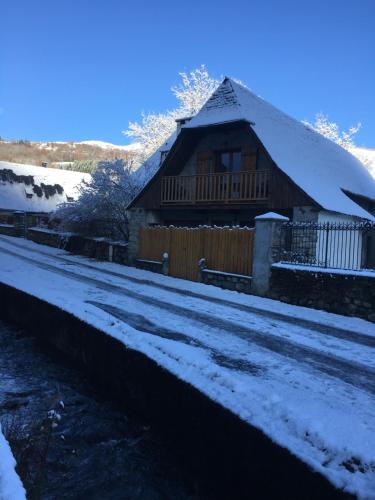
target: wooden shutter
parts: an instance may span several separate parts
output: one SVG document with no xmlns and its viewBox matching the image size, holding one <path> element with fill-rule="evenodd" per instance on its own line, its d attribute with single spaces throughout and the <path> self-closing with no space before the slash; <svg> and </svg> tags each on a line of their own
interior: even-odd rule
<svg viewBox="0 0 375 500">
<path fill-rule="evenodd" d="M 202 151 L 197 153 L 197 174 L 199 175 L 208 174 L 213 172 L 213 167 L 214 163 L 213 161 L 214 157 L 212 152 L 208 152 Z"/>
<path fill-rule="evenodd" d="M 257 162 L 257 150 L 254 148 L 250 146 L 246 146 L 242 149 L 241 160 L 241 170 L 244 171 L 254 171 L 256 170 Z"/>
</svg>

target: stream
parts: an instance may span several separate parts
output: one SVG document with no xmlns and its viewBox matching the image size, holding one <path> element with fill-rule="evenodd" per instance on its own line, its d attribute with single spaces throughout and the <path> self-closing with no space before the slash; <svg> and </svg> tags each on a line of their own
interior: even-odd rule
<svg viewBox="0 0 375 500">
<path fill-rule="evenodd" d="M 59 355 L 23 330 L 0 321 L 0 420 L 3 431 L 9 442 L 18 464 L 17 470 L 27 491 L 28 499 L 90 499 L 195 500 L 199 498 L 191 478 L 186 477 L 180 469 L 156 432 L 145 422 L 137 421 L 98 392 L 81 371 L 71 366 Z"/>
</svg>

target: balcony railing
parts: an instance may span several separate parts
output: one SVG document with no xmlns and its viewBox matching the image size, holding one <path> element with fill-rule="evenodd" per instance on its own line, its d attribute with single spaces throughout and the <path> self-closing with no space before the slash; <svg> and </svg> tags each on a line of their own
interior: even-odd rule
<svg viewBox="0 0 375 500">
<path fill-rule="evenodd" d="M 264 201 L 268 199 L 269 191 L 269 170 L 261 170 L 263 171 L 218 173 L 187 176 L 167 176 L 162 178 L 162 187 L 161 200 L 162 204 L 193 204 L 216 203 L 238 203 Z"/>
</svg>

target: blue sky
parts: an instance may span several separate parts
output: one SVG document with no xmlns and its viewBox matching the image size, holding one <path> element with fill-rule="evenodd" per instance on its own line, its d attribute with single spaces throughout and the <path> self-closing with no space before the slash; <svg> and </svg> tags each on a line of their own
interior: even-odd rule
<svg viewBox="0 0 375 500">
<path fill-rule="evenodd" d="M 138 120 L 142 111 L 162 111 L 176 104 L 169 88 L 179 82 L 178 71 L 188 71 L 204 63 L 213 76 L 227 75 L 241 79 L 255 92 L 295 118 L 313 120 L 315 114 L 321 111 L 345 128 L 360 121 L 364 125 L 357 137 L 357 143 L 375 148 L 375 0 L 288 0 L 174 1 L 79 0 L 43 1 L 15 0 L 1 3 L 0 62 L 0 136 L 7 138 L 24 138 L 32 140 L 77 140 L 94 139 L 120 143 L 128 142 L 121 133 L 130 120 Z"/>
</svg>

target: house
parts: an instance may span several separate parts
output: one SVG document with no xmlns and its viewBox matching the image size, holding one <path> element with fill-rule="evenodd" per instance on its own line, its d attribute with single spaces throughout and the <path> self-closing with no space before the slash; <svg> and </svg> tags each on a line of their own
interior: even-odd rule
<svg viewBox="0 0 375 500">
<path fill-rule="evenodd" d="M 266 212 L 276 212 L 296 221 L 331 222 L 348 222 L 364 220 L 375 221 L 375 180 L 359 160 L 341 147 L 317 133 L 308 126 L 290 117 L 230 78 L 226 78 L 194 117 L 179 120 L 176 133 L 154 155 L 143 168 L 154 168 L 156 172 L 130 205 L 130 229 L 129 250 L 131 258 L 137 255 L 137 235 L 141 226 L 158 225 L 188 226 L 211 225 L 223 226 L 228 225 L 253 226 L 255 217 Z"/>
<path fill-rule="evenodd" d="M 130 205 L 130 209 L 142 209 L 145 213 L 145 220 L 168 225 L 231 224 L 250 225 L 257 214 L 273 211 L 287 216 L 294 220 L 329 220 L 338 221 L 358 219 L 372 219 L 375 212 L 375 181 L 364 167 L 356 158 L 339 146 L 323 137 L 306 125 L 290 117 L 230 78 L 226 78 L 196 116 L 181 120 L 178 124 L 178 133 L 167 142 L 154 156 L 153 161 L 161 161 L 156 173 Z"/>
<path fill-rule="evenodd" d="M 48 218 L 48 214 L 56 209 L 58 205 L 71 201 L 77 198 L 79 194 L 78 186 L 84 180 L 89 181 L 91 177 L 89 174 L 71 171 L 0 161 L 0 224 L 13 224 L 13 212 L 25 212 L 28 217 L 28 224 L 35 225 L 39 220 Z"/>
</svg>

